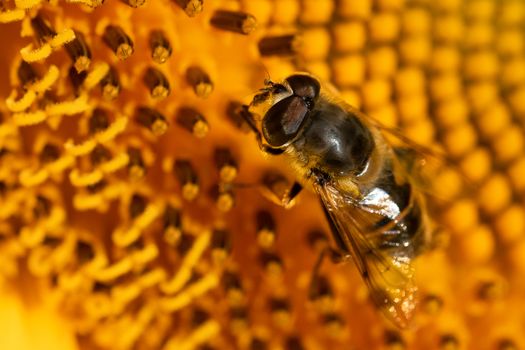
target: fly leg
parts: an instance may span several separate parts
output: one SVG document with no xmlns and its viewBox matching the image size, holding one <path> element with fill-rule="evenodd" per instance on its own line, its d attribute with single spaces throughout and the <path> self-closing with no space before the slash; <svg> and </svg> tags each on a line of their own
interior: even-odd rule
<svg viewBox="0 0 525 350">
<path fill-rule="evenodd" d="M 294 205 L 297 196 L 303 188 L 298 182 L 294 182 L 292 186 L 288 187 L 288 182 L 285 177 L 279 174 L 271 173 L 264 175 L 263 184 L 265 188 L 264 195 L 273 202 L 286 208 L 289 208 Z M 279 155 L 284 153 L 284 149 L 274 148 L 264 144 L 262 135 L 256 125 L 256 124 L 250 113 L 240 113 L 240 115 L 251 129 L 255 135 L 259 148 L 264 152 L 271 155 Z M 248 106 L 242 106 L 247 110 L 248 110 Z"/>
<path fill-rule="evenodd" d="M 313 301 L 318 301 L 328 297 L 333 297 L 331 288 L 327 279 L 320 272 L 322 264 L 326 257 L 329 257 L 333 263 L 338 263 L 343 261 L 348 258 L 348 256 L 328 246 L 323 248 L 319 254 L 318 258 L 313 268 L 312 274 L 309 287 L 309 299 Z"/>
<path fill-rule="evenodd" d="M 292 206 L 296 198 L 302 190 L 303 188 L 301 184 L 296 181 L 295 180 L 292 186 L 282 201 L 284 208 L 288 208 Z"/>
<path fill-rule="evenodd" d="M 273 202 L 286 208 L 290 208 L 295 204 L 295 200 L 304 187 L 296 181 L 291 185 L 284 175 L 274 172 L 268 172 L 263 176 L 262 183 L 263 187 L 262 188 L 263 195 Z"/>
</svg>

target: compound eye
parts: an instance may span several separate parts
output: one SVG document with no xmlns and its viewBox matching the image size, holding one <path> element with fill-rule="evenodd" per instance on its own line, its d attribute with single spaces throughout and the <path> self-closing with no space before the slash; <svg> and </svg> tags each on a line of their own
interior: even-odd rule
<svg viewBox="0 0 525 350">
<path fill-rule="evenodd" d="M 275 94 L 280 94 L 288 91 L 286 87 L 284 85 L 280 84 L 274 84 L 272 87 L 272 92 Z"/>
<path fill-rule="evenodd" d="M 273 105 L 266 113 L 262 123 L 262 132 L 265 139 L 271 147 L 275 147 L 276 148 L 285 146 L 295 139 L 303 124 L 306 116 L 309 110 L 303 99 L 297 96 L 289 96 Z"/>
<path fill-rule="evenodd" d="M 320 90 L 320 84 L 317 79 L 307 75 L 297 74 L 296 75 L 292 75 L 286 79 L 294 94 L 295 95 L 303 98 L 307 98 L 313 101 L 318 97 Z"/>
</svg>

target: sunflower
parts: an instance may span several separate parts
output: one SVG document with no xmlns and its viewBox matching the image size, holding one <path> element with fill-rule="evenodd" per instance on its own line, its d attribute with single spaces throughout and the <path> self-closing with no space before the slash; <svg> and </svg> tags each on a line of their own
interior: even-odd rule
<svg viewBox="0 0 525 350">
<path fill-rule="evenodd" d="M 0 0 L 0 77 L 0 288 L 2 349 L 289 349 L 519 349 L 525 347 L 525 313 L 523 273 L 525 269 L 524 143 L 525 111 L 525 2 L 515 0 Z M 293 207 L 287 210 L 265 199 L 263 192 L 283 196 L 295 179 L 280 157 L 264 157 L 246 121 L 251 112 L 245 107 L 267 77 L 277 81 L 297 71 L 306 71 L 335 86 L 344 100 L 385 124 L 397 128 L 418 144 L 443 149 L 454 166 L 436 171 L 432 181 L 445 201 L 433 218 L 441 229 L 433 249 L 417 260 L 419 304 L 412 328 L 400 331 L 385 321 L 369 301 L 369 293 L 353 265 L 323 264 L 318 280 L 311 286 L 312 270 L 321 250 L 330 242 L 330 230 L 314 193 L 302 193 Z"/>
</svg>

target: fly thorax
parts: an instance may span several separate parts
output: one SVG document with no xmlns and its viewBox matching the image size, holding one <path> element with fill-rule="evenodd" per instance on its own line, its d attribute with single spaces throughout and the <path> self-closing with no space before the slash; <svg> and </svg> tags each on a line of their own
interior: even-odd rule
<svg viewBox="0 0 525 350">
<path fill-rule="evenodd" d="M 294 145 L 298 151 L 315 158 L 317 167 L 335 176 L 355 176 L 363 172 L 367 166 L 370 157 L 374 149 L 374 137 L 368 128 L 355 116 L 336 104 L 325 101 L 312 110 L 311 115 L 298 142 Z"/>
</svg>

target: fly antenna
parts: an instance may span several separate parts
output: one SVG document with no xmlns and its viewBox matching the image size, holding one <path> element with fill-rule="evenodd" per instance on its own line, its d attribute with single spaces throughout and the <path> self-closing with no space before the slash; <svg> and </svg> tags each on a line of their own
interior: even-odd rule
<svg viewBox="0 0 525 350">
<path fill-rule="evenodd" d="M 264 85 L 267 86 L 272 86 L 274 84 L 272 80 L 269 72 L 267 68 L 264 63 L 261 62 L 261 64 L 265 72 L 266 77 L 265 77 L 264 81 Z"/>
</svg>

